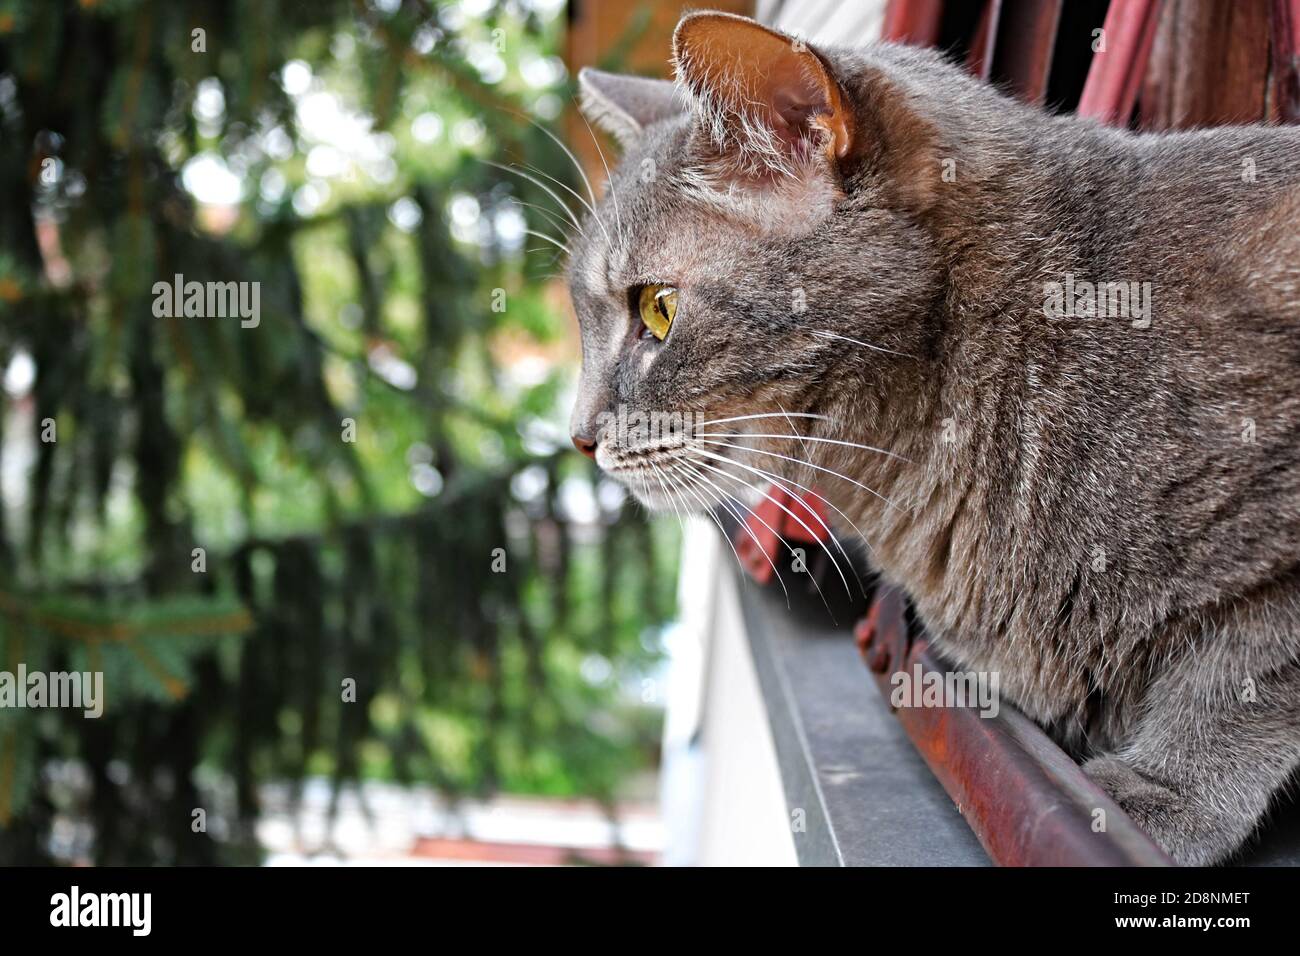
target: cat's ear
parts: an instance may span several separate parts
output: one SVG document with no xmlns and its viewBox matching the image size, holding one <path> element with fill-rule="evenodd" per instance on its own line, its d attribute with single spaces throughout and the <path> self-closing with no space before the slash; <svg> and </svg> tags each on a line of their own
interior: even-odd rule
<svg viewBox="0 0 1300 956">
<path fill-rule="evenodd" d="M 625 147 L 631 144 L 647 125 L 685 112 L 675 85 L 671 81 L 610 73 L 590 68 L 583 68 L 578 75 L 581 111 L 586 118 L 619 141 Z"/>
<path fill-rule="evenodd" d="M 832 161 L 843 159 L 854 146 L 854 117 L 848 97 L 819 55 L 803 42 L 739 16 L 719 13 L 698 13 L 682 18 L 673 36 L 673 56 L 679 82 L 689 91 L 706 132 L 717 148 L 734 152 L 742 169 L 787 173 L 819 151 Z"/>
</svg>

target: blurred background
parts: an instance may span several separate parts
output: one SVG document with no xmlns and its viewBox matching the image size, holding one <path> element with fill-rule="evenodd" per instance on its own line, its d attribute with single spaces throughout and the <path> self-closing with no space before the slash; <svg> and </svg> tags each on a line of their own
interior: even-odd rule
<svg viewBox="0 0 1300 956">
<path fill-rule="evenodd" d="M 669 37 L 683 4 L 546 0 L 0 0 L 0 646 L 0 671 L 103 671 L 105 715 L 86 720 L 80 710 L 0 708 L 0 863 L 209 864 L 315 861 L 657 862 L 665 841 L 655 792 L 681 530 L 676 520 L 653 523 L 568 445 L 567 418 L 579 351 L 556 248 L 548 242 L 587 193 L 566 142 L 600 188 L 601 147 L 573 108 L 577 65 L 666 74 Z M 259 320 L 159 314 L 154 284 L 185 281 L 257 284 Z"/>
</svg>

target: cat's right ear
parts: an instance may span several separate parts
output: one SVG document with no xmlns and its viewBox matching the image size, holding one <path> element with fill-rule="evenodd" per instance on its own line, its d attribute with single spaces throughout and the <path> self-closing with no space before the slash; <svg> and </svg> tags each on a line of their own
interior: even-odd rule
<svg viewBox="0 0 1300 956">
<path fill-rule="evenodd" d="M 851 93 L 834 73 L 830 60 L 803 41 L 736 14 L 701 12 L 685 15 L 675 30 L 673 45 L 678 80 L 689 93 L 700 131 L 714 149 L 723 182 L 759 187 L 795 181 L 824 183 L 848 164 L 876 168 L 888 194 L 903 208 L 922 213 L 936 199 L 939 167 L 936 129 L 908 106 L 908 98 L 882 75 L 873 71 L 869 84 L 857 75 Z"/>
<path fill-rule="evenodd" d="M 637 139 L 645 127 L 655 122 L 685 112 L 685 105 L 680 101 L 676 86 L 671 81 L 610 73 L 590 68 L 583 68 L 578 75 L 581 111 L 587 119 L 612 136 L 625 148 Z"/>
<path fill-rule="evenodd" d="M 794 175 L 794 167 L 821 152 L 831 164 L 845 158 L 855 145 L 854 114 L 847 95 L 819 54 L 802 41 L 738 15 L 703 12 L 686 15 L 679 23 L 673 37 L 673 57 L 679 81 L 690 94 L 705 131 L 718 149 L 731 156 L 740 170 Z"/>
</svg>

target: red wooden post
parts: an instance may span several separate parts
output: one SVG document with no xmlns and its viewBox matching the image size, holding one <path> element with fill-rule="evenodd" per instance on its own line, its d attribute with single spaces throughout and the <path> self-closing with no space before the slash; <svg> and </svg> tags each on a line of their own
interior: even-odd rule
<svg viewBox="0 0 1300 956">
<path fill-rule="evenodd" d="M 880 39 L 890 42 L 923 46 L 933 46 L 938 42 L 942 20 L 943 5 L 942 0 L 887 0 Z"/>
<path fill-rule="evenodd" d="M 1274 0 L 1272 21 L 1274 88 L 1276 93 L 1279 119 L 1284 123 L 1300 123 L 1300 0 Z"/>
<path fill-rule="evenodd" d="M 1132 113 L 1142 79 L 1145 73 L 1162 7 L 1162 0 L 1115 0 L 1108 10 L 1103 28 L 1104 49 L 1095 52 L 1077 111 L 1079 115 L 1096 119 L 1109 125 L 1126 125 Z"/>
</svg>

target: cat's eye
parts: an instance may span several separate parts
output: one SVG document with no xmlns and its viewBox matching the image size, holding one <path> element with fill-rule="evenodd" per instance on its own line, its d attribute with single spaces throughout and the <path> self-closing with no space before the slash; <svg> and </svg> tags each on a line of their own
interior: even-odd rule
<svg viewBox="0 0 1300 956">
<path fill-rule="evenodd" d="M 677 289 L 670 286 L 654 284 L 641 287 L 637 297 L 639 315 L 645 330 L 661 341 L 665 339 L 674 320 L 677 309 Z"/>
</svg>

